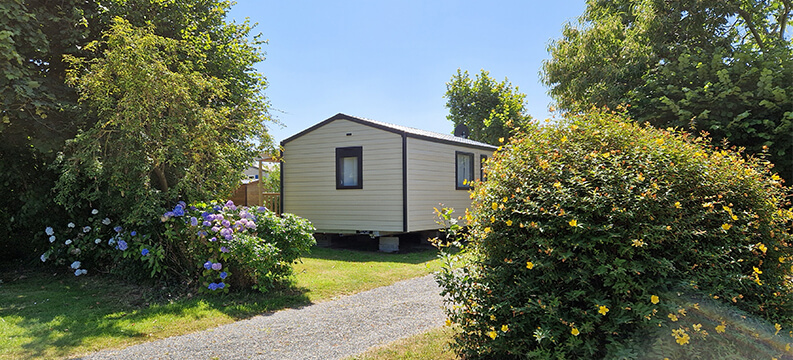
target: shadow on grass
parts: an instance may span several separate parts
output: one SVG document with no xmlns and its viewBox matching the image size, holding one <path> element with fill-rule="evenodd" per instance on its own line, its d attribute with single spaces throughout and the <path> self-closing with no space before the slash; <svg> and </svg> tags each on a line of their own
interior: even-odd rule
<svg viewBox="0 0 793 360">
<path fill-rule="evenodd" d="M 28 271 L 24 276 L 0 284 L 0 358 L 46 358 L 61 357 L 100 350 L 102 348 L 125 346 L 165 337 L 197 331 L 234 321 L 281 309 L 307 305 L 311 302 L 305 294 L 308 290 L 291 286 L 278 289 L 265 294 L 252 291 L 241 291 L 219 296 L 202 295 L 184 296 L 173 301 L 148 302 L 146 298 L 153 290 L 141 285 L 126 284 L 108 276 L 75 277 L 71 275 Z"/>
<path fill-rule="evenodd" d="M 402 253 L 388 253 L 340 248 L 325 248 L 316 246 L 312 248 L 310 253 L 303 257 L 307 259 L 316 259 L 336 261 L 355 262 L 390 262 L 395 263 L 418 264 L 425 263 L 436 259 L 438 255 L 438 251 L 434 248 L 429 247 L 415 248 L 408 252 Z"/>
</svg>

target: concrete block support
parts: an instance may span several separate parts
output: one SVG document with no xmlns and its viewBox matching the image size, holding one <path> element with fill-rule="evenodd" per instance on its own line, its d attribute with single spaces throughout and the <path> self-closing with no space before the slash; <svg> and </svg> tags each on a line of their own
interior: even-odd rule
<svg viewBox="0 0 793 360">
<path fill-rule="evenodd" d="M 399 237 L 379 237 L 379 251 L 384 252 L 399 252 Z"/>
</svg>

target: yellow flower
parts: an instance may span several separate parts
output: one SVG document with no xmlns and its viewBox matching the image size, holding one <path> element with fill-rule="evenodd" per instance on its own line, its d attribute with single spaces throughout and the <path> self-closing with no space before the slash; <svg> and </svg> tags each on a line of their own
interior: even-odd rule
<svg viewBox="0 0 793 360">
<path fill-rule="evenodd" d="M 495 216 L 491 216 L 490 220 L 492 224 L 493 223 L 497 220 L 496 219 Z"/>
<path fill-rule="evenodd" d="M 753 272 L 756 274 L 762 274 L 763 272 L 758 268 L 757 267 L 753 267 Z"/>
<path fill-rule="evenodd" d="M 725 223 L 726 224 L 722 224 L 721 227 L 723 229 L 726 231 L 730 229 L 732 226 L 731 224 Z"/>
<path fill-rule="evenodd" d="M 791 351 L 791 347 L 790 343 L 787 343 L 785 349 L 788 353 L 789 352 Z"/>
<path fill-rule="evenodd" d="M 646 245 L 646 243 L 640 239 L 634 239 L 632 242 L 632 246 L 637 247 L 641 247 L 645 245 Z"/>
<path fill-rule="evenodd" d="M 571 334 L 575 336 L 577 336 L 581 333 L 580 332 L 577 328 L 573 327 L 571 330 Z"/>
<path fill-rule="evenodd" d="M 657 145 L 662 145 L 664 142 L 665 141 L 661 138 L 657 139 L 655 141 Z"/>
<path fill-rule="evenodd" d="M 567 141 L 567 137 L 565 136 L 563 136 L 560 140 L 561 142 L 565 142 Z"/>
<path fill-rule="evenodd" d="M 448 327 L 452 325 L 452 321 L 450 319 L 446 319 L 445 324 Z"/>
<path fill-rule="evenodd" d="M 675 202 L 674 206 L 679 209 L 683 207 L 682 206 L 680 202 L 678 201 L 676 202 Z"/>
<path fill-rule="evenodd" d="M 493 210 L 497 210 L 499 205 L 497 202 L 493 202 L 491 206 Z"/>
<path fill-rule="evenodd" d="M 640 173 L 637 177 L 637 179 L 640 183 L 641 182 L 645 180 L 645 177 L 641 174 Z"/>
<path fill-rule="evenodd" d="M 605 306 L 600 304 L 598 312 L 600 313 L 600 314 L 605 316 L 610 310 Z"/>
<path fill-rule="evenodd" d="M 777 323 L 776 323 L 774 327 L 775 327 L 776 330 L 775 335 L 777 335 L 781 330 L 781 325 Z"/>
<path fill-rule="evenodd" d="M 676 342 L 681 345 L 685 345 L 685 344 L 689 343 L 690 337 L 689 335 L 684 333 L 681 337 L 676 338 Z"/>
<path fill-rule="evenodd" d="M 483 229 L 483 232 L 486 234 L 491 232 L 491 228 L 489 227 L 487 227 Z"/>
<path fill-rule="evenodd" d="M 767 252 L 767 248 L 764 244 L 760 243 L 759 242 L 756 246 L 757 248 L 765 254 Z"/>
<path fill-rule="evenodd" d="M 500 143 L 503 143 L 504 141 L 504 137 L 501 137 L 498 139 Z"/>
<path fill-rule="evenodd" d="M 508 219 L 506 222 L 507 226 L 511 226 L 513 223 L 513 221 Z"/>
<path fill-rule="evenodd" d="M 487 334 L 491 339 L 495 339 L 497 337 L 497 333 L 496 332 L 491 330 Z"/>
<path fill-rule="evenodd" d="M 494 315 L 490 315 L 490 319 L 491 321 L 495 321 L 496 320 L 496 316 Z"/>
<path fill-rule="evenodd" d="M 651 299 L 652 304 L 658 304 L 660 300 L 658 296 L 657 295 L 653 295 L 652 294 Z"/>
<path fill-rule="evenodd" d="M 509 329 L 508 324 L 507 326 L 506 324 L 501 326 L 501 330 L 502 332 L 506 332 L 510 330 Z"/>
<path fill-rule="evenodd" d="M 780 263 L 784 263 L 785 262 L 785 258 L 782 256 L 781 255 L 778 259 L 778 260 Z"/>
<path fill-rule="evenodd" d="M 701 330 L 702 325 L 700 324 L 694 324 L 693 326 L 692 324 L 693 329 L 698 332 Z"/>
<path fill-rule="evenodd" d="M 715 330 L 719 333 L 724 333 L 726 330 L 726 326 L 723 324 L 716 326 Z"/>
<path fill-rule="evenodd" d="M 528 269 L 533 269 L 534 265 L 531 261 L 528 261 L 526 267 Z"/>
<path fill-rule="evenodd" d="M 671 321 L 675 322 L 678 321 L 678 317 L 674 314 L 670 313 L 669 315 L 668 313 L 668 317 L 669 317 Z"/>
<path fill-rule="evenodd" d="M 569 224 L 570 226 L 575 227 L 577 226 L 577 221 L 578 220 L 574 219 L 569 222 Z"/>
</svg>

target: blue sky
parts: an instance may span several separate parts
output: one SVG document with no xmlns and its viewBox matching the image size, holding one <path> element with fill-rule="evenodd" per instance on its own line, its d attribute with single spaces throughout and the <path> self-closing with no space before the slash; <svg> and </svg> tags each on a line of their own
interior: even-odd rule
<svg viewBox="0 0 793 360">
<path fill-rule="evenodd" d="M 267 77 L 269 85 L 265 93 L 272 105 L 272 112 L 286 127 L 271 126 L 270 133 L 277 142 L 338 113 L 342 113 L 437 132 L 450 133 L 454 127 L 446 117 L 445 98 L 446 84 L 458 68 L 469 71 L 472 77 L 484 68 L 499 82 L 505 78 L 527 95 L 527 111 L 536 118 L 543 119 L 549 116 L 548 105 L 552 102 L 538 78 L 542 60 L 549 57 L 546 49 L 549 41 L 560 37 L 563 24 L 583 14 L 585 1 L 454 1 L 450 0 L 362 1 L 267 1 L 239 0 L 228 14 L 229 20 L 242 21 L 245 17 L 258 24 L 253 31 L 269 41 L 263 48 L 268 59 L 257 65 L 257 70 Z"/>
</svg>

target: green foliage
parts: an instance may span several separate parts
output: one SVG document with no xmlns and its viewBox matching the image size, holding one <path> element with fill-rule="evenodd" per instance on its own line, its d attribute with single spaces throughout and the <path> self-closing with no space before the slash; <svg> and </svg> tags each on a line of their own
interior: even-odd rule
<svg viewBox="0 0 793 360">
<path fill-rule="evenodd" d="M 69 81 L 75 84 L 81 96 L 80 100 L 100 121 L 68 143 L 65 154 L 58 163 L 61 176 L 57 184 L 57 200 L 69 210 L 78 209 L 88 202 L 124 215 L 124 223 L 139 224 L 161 214 L 165 203 L 176 199 L 199 199 L 228 195 L 239 182 L 247 160 L 258 154 L 257 140 L 268 138 L 261 118 L 264 108 L 251 108 L 249 112 L 240 112 L 237 102 L 229 102 L 229 92 L 226 81 L 201 73 L 187 58 L 196 57 L 200 50 L 192 47 L 193 43 L 156 36 L 149 29 L 136 28 L 118 17 L 102 43 L 106 48 L 103 56 L 89 61 L 68 57 L 75 70 L 69 74 Z"/>
<path fill-rule="evenodd" d="M 513 128 L 528 126 L 531 121 L 531 117 L 525 113 L 525 94 L 520 93 L 517 87 L 513 89 L 507 79 L 499 83 L 489 76 L 489 72 L 483 70 L 471 80 L 467 71 L 463 72 L 459 68 L 448 84 L 445 96 L 447 100 L 446 106 L 451 113 L 446 118 L 454 123 L 455 127 L 462 124 L 466 125 L 470 130 L 469 138 L 473 140 L 491 144 L 499 144 L 499 138 L 507 139 L 511 136 Z"/>
<path fill-rule="evenodd" d="M 465 216 L 471 226 L 466 248 L 472 259 L 468 267 L 449 266 L 437 277 L 453 306 L 448 316 L 462 330 L 456 337 L 456 347 L 465 356 L 489 358 L 636 358 L 630 342 L 665 322 L 674 309 L 667 293 L 691 292 L 729 301 L 739 309 L 790 327 L 793 311 L 791 230 L 793 210 L 779 176 L 770 174 L 767 161 L 708 146 L 709 139 L 624 121 L 624 116 L 604 112 L 573 116 L 564 125 L 545 127 L 515 137 L 487 163 L 488 181 L 475 186 L 473 211 Z"/>
<path fill-rule="evenodd" d="M 560 108 L 564 110 L 579 112 L 595 107 L 617 108 L 620 104 L 629 104 L 628 113 L 638 121 L 650 123 L 659 127 L 689 128 L 694 132 L 707 131 L 717 143 L 725 139 L 734 145 L 745 147 L 751 154 L 760 154 L 766 147 L 777 172 L 788 181 L 793 181 L 793 95 L 793 83 L 787 80 L 793 77 L 793 40 L 787 27 L 793 19 L 793 3 L 784 0 L 764 1 L 645 1 L 623 0 L 619 1 L 591 1 L 576 25 L 566 24 L 561 38 L 552 42 L 548 48 L 552 58 L 543 63 L 542 77 Z"/>
</svg>

